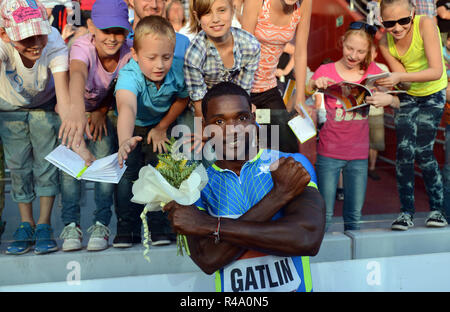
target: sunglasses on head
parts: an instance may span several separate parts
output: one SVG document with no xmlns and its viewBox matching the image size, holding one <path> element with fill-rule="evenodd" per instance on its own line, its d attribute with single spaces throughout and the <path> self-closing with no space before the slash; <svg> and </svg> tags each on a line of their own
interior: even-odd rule
<svg viewBox="0 0 450 312">
<path fill-rule="evenodd" d="M 349 29 L 357 30 L 364 29 L 370 36 L 374 37 L 378 30 L 376 26 L 368 24 L 364 22 L 355 21 L 357 22 L 352 22 L 349 27 Z"/>
<path fill-rule="evenodd" d="M 382 25 L 386 28 L 390 28 L 394 27 L 397 23 L 400 25 L 406 25 L 410 23 L 412 19 L 412 12 L 411 15 L 407 17 L 396 20 L 390 21 L 382 21 Z"/>
</svg>

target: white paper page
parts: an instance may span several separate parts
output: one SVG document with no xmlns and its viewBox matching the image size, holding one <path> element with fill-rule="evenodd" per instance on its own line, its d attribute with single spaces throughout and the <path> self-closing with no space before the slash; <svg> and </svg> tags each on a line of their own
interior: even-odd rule
<svg viewBox="0 0 450 312">
<path fill-rule="evenodd" d="M 379 74 L 369 75 L 366 78 L 365 85 L 370 89 L 374 88 L 374 87 L 376 80 L 383 78 L 389 77 L 391 74 L 388 72 L 383 72 Z"/>
<path fill-rule="evenodd" d="M 72 151 L 68 148 L 62 145 L 60 145 L 44 158 L 57 167 L 70 175 L 74 177 L 85 167 L 85 163 L 83 159 L 79 155 Z"/>
<path fill-rule="evenodd" d="M 302 144 L 311 138 L 316 135 L 316 129 L 313 121 L 309 115 L 304 109 L 302 106 L 300 106 L 302 111 L 305 116 L 304 118 L 299 115 L 288 121 L 288 124 L 296 136 L 300 141 Z"/>
<path fill-rule="evenodd" d="M 82 179 L 92 181 L 99 182 L 114 183 L 118 183 L 126 169 L 128 167 L 124 164 L 122 168 L 119 167 L 117 153 L 98 159 L 88 168 L 82 176 Z"/>
</svg>

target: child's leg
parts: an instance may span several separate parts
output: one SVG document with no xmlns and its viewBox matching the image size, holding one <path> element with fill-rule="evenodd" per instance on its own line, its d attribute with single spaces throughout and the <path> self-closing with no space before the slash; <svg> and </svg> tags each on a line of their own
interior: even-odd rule
<svg viewBox="0 0 450 312">
<path fill-rule="evenodd" d="M 60 170 L 60 175 L 61 199 L 62 209 L 61 216 L 64 227 L 72 223 L 77 223 L 75 224 L 80 225 L 80 212 L 81 190 L 81 182 L 64 172 Z"/>
<path fill-rule="evenodd" d="M 5 204 L 5 175 L 4 156 L 3 145 L 0 139 L 0 221 L 2 216 L 2 215 Z M 0 236 L 2 232 L 1 230 L 2 228 L 1 220 L 0 223 Z"/>
<path fill-rule="evenodd" d="M 11 196 L 14 201 L 23 205 L 22 208 L 26 214 L 28 204 L 31 204 L 35 197 L 33 185 L 32 164 L 33 158 L 28 125 L 28 112 L 16 111 L 14 112 L 2 112 L 0 115 L 0 134 L 3 144 L 5 160 L 5 164 L 9 168 L 11 176 Z"/>
<path fill-rule="evenodd" d="M 46 156 L 57 147 L 58 143 L 57 136 L 60 123 L 59 118 L 56 113 L 40 110 L 34 110 L 29 112 L 29 116 L 30 140 L 32 145 L 33 155 L 33 172 L 35 188 L 37 196 L 42 197 L 49 197 L 41 200 L 44 216 L 40 220 L 50 220 L 51 209 L 54 201 L 54 196 L 59 193 L 59 176 L 58 169 L 49 162 L 45 160 Z"/>
<path fill-rule="evenodd" d="M 8 245 L 6 254 L 22 254 L 27 252 L 31 249 L 34 233 L 34 221 L 32 213 L 32 202 L 35 197 L 33 185 L 32 164 L 33 159 L 32 152 L 32 146 L 30 140 L 28 121 L 28 112 L 22 111 L 17 111 L 13 112 L 2 112 L 0 115 L 0 134 L 4 148 L 5 162 L 11 173 L 11 196 L 13 200 L 18 203 L 21 216 L 21 222 L 14 234 L 14 241 Z"/>
<path fill-rule="evenodd" d="M 362 160 L 349 160 L 343 170 L 344 186 L 344 205 L 343 210 L 344 226 L 344 230 L 360 230 L 360 222 L 362 209 L 364 205 L 368 173 L 368 162 L 367 158 Z"/>
<path fill-rule="evenodd" d="M 4 209 L 5 203 L 5 175 L 4 156 L 3 145 L 0 138 L 0 238 L 4 231 L 5 227 L 5 221 L 2 221 L 2 214 Z"/>
<path fill-rule="evenodd" d="M 416 121 L 419 108 L 417 105 L 415 96 L 403 95 L 400 98 L 402 106 L 396 110 L 395 117 L 396 134 L 397 140 L 396 163 L 396 172 L 397 186 L 402 212 L 409 213 L 412 217 L 415 213 L 414 198 L 414 185 L 415 179 L 414 170 L 415 152 L 417 129 L 417 125 Z"/>
<path fill-rule="evenodd" d="M 149 228 L 151 235 L 152 244 L 166 244 L 170 243 L 170 239 L 175 240 L 175 236 L 171 228 L 170 223 L 167 217 L 167 213 L 160 211 L 155 211 L 153 212 L 149 212 L 147 216 L 147 220 Z M 142 152 L 145 158 L 145 165 L 149 164 L 155 167 L 158 163 L 157 152 L 153 152 L 153 144 L 148 145 L 145 138 L 142 146 Z M 171 127 L 169 127 L 167 136 L 170 137 Z M 145 132 L 140 134 L 140 135 L 146 138 Z M 151 127 L 146 128 L 146 132 L 150 131 Z"/>
<path fill-rule="evenodd" d="M 325 202 L 326 208 L 326 231 L 331 223 L 334 212 L 336 193 L 339 177 L 342 168 L 345 164 L 345 161 L 322 156 L 321 154 L 317 156 L 316 168 L 318 185 L 318 189 L 323 198 Z"/>
<path fill-rule="evenodd" d="M 19 201 L 18 205 L 21 217 L 21 222 L 28 222 L 33 227 L 35 227 L 35 223 L 32 210 L 32 203 L 20 203 Z"/>
<path fill-rule="evenodd" d="M 136 235 L 136 240 L 140 240 L 140 235 L 141 223 L 140 214 L 145 206 L 134 203 L 130 201 L 133 196 L 132 191 L 133 182 L 138 179 L 139 170 L 144 166 L 144 157 L 141 150 L 142 142 L 139 142 L 135 149 L 128 155 L 128 159 L 126 161 L 127 168 L 117 186 L 115 194 L 115 212 L 117 219 L 117 234 L 113 244 L 114 247 L 130 247 L 134 239 L 133 236 Z"/>
<path fill-rule="evenodd" d="M 114 184 L 110 183 L 103 183 L 95 182 L 94 198 L 96 205 L 96 209 L 94 213 L 93 225 L 98 221 L 107 227 L 110 222 L 112 215 L 111 207 L 113 203 Z M 98 159 L 111 155 L 114 151 L 115 145 L 115 136 L 112 124 L 108 117 L 106 119 L 108 135 L 106 136 L 102 136 L 102 140 L 92 141 L 88 141 L 88 146 L 93 155 Z"/>
<path fill-rule="evenodd" d="M 36 193 L 40 198 L 40 214 L 36 228 L 35 239 L 36 239 L 35 250 L 35 254 L 42 254 L 52 252 L 58 250 L 56 242 L 53 238 L 53 231 L 50 225 L 51 221 L 51 215 L 54 202 L 55 196 L 59 191 L 59 174 L 57 168 L 44 159 L 46 156 L 57 147 L 58 143 L 57 137 L 60 124 L 60 120 L 56 113 L 50 111 L 38 110 L 30 110 L 29 115 L 28 122 L 30 130 L 30 140 L 32 144 L 33 156 L 33 173 Z"/>
<path fill-rule="evenodd" d="M 437 129 L 441 120 L 445 103 L 445 90 L 443 90 L 420 100 L 420 109 L 417 118 L 416 160 L 422 172 L 423 177 L 426 189 L 429 199 L 430 208 L 432 211 L 437 210 L 442 211 L 443 203 L 443 183 L 440 169 L 434 154 L 434 144 L 437 133 Z"/>
<path fill-rule="evenodd" d="M 55 196 L 42 196 L 38 199 L 40 199 L 40 211 L 39 220 L 38 218 L 37 224 L 51 224 L 51 215 L 54 202 L 55 198 Z"/>
<path fill-rule="evenodd" d="M 446 214 L 447 218 L 447 220 L 450 220 L 450 125 L 449 123 L 446 127 L 445 140 L 445 164 L 443 169 L 444 187 L 444 210 Z"/>
</svg>

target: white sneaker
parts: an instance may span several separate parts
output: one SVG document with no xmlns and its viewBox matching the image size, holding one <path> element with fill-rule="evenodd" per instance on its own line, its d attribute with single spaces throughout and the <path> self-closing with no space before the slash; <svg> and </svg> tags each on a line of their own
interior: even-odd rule
<svg viewBox="0 0 450 312">
<path fill-rule="evenodd" d="M 93 225 L 88 229 L 88 233 L 92 233 L 88 243 L 87 250 L 90 251 L 98 251 L 103 250 L 108 248 L 109 237 L 110 235 L 110 231 L 108 227 L 97 221 L 96 224 Z"/>
<path fill-rule="evenodd" d="M 426 220 L 426 226 L 429 227 L 443 227 L 448 225 L 448 224 L 445 218 L 441 212 L 436 210 L 437 211 L 431 211 Z"/>
<path fill-rule="evenodd" d="M 64 228 L 60 236 L 60 238 L 64 239 L 63 245 L 62 247 L 63 251 L 73 251 L 82 249 L 82 233 L 81 229 L 77 226 L 75 222 L 72 222 Z"/>
<path fill-rule="evenodd" d="M 400 213 L 396 220 L 393 221 L 391 228 L 393 230 L 400 230 L 405 231 L 414 226 L 414 224 L 412 220 L 412 216 L 408 213 L 407 213 L 401 212 L 403 213 Z"/>
</svg>

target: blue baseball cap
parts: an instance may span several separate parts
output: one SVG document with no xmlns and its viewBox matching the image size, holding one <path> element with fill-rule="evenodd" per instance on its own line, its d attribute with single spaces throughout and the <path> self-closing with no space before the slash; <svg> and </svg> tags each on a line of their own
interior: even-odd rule
<svg viewBox="0 0 450 312">
<path fill-rule="evenodd" d="M 96 0 L 92 8 L 91 14 L 91 18 L 95 26 L 100 29 L 114 28 L 115 27 L 123 28 L 131 32 L 132 28 L 128 20 L 128 8 L 126 4 L 123 0 Z"/>
</svg>

